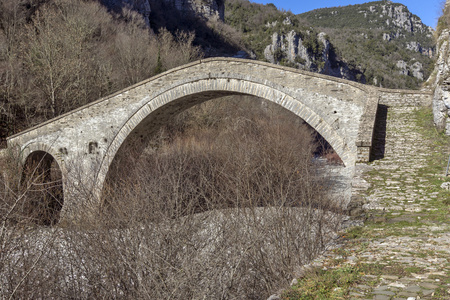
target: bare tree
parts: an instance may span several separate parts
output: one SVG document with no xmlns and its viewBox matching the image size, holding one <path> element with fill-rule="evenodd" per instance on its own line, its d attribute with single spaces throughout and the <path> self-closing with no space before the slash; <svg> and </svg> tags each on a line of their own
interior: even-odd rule
<svg viewBox="0 0 450 300">
<path fill-rule="evenodd" d="M 48 106 L 53 117 L 73 108 L 84 104 L 101 95 L 100 93 L 92 95 L 96 83 L 99 83 L 100 71 L 92 54 L 94 45 L 92 41 L 99 28 L 97 18 L 107 17 L 107 13 L 99 4 L 92 2 L 86 2 L 83 6 L 71 1 L 59 0 L 42 6 L 34 17 L 32 24 L 27 26 L 26 39 L 23 43 L 26 64 L 28 68 L 33 75 L 35 88 L 41 91 L 43 99 L 49 99 L 44 105 Z"/>
<path fill-rule="evenodd" d="M 113 56 L 117 58 L 118 77 L 123 77 L 117 79 L 122 81 L 122 85 L 127 86 L 151 77 L 155 72 L 158 55 L 158 51 L 157 47 L 156 38 L 152 32 L 147 28 L 145 23 L 141 16 L 134 12 L 127 10 L 127 15 L 128 23 L 121 24 L 118 28 L 114 48 L 116 54 Z"/>
<path fill-rule="evenodd" d="M 167 70 L 180 65 L 185 64 L 191 61 L 201 58 L 201 52 L 200 47 L 193 46 L 193 42 L 195 37 L 194 33 L 188 33 L 179 31 L 173 36 L 167 29 L 162 29 L 158 36 L 159 54 L 163 70 Z"/>
<path fill-rule="evenodd" d="M 177 32 L 176 37 L 164 29 L 158 36 L 151 32 L 140 15 L 125 8 L 120 16 L 111 15 L 99 2 L 95 1 L 45 0 L 21 1 L 2 0 L 0 14 L 0 138 L 2 139 L 22 129 L 63 113 L 150 77 L 157 73 L 201 57 L 200 48 L 193 45 L 194 33 Z"/>
</svg>

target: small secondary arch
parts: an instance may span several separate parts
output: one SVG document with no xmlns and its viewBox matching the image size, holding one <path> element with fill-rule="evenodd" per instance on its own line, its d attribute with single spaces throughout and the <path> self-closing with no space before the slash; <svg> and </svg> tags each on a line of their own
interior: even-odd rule
<svg viewBox="0 0 450 300">
<path fill-rule="evenodd" d="M 24 158 L 22 170 L 21 188 L 24 190 L 25 200 L 23 207 L 23 215 L 39 225 L 53 225 L 59 222 L 60 217 L 64 202 L 63 173 L 57 160 L 48 152 L 41 150 L 33 150 Z"/>
</svg>

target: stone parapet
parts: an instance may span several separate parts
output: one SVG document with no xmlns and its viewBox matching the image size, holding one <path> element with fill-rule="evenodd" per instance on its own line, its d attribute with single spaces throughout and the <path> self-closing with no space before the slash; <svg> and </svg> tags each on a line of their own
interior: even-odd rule
<svg viewBox="0 0 450 300">
<path fill-rule="evenodd" d="M 422 107 L 431 106 L 432 102 L 432 91 L 416 91 L 406 90 L 388 89 L 380 88 L 378 90 L 380 97 L 379 104 L 389 106 L 413 106 Z"/>
</svg>

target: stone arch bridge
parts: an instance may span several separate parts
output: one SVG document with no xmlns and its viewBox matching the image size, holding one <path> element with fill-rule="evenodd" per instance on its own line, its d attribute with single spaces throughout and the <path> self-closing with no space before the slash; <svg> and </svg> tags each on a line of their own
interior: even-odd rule
<svg viewBox="0 0 450 300">
<path fill-rule="evenodd" d="M 212 99 L 230 95 L 252 95 L 274 102 L 300 117 L 325 138 L 341 158 L 352 178 L 356 162 L 368 162 L 373 145 L 373 135 L 378 106 L 384 101 L 404 101 L 406 105 L 431 101 L 429 93 L 390 90 L 380 89 L 346 80 L 257 61 L 229 58 L 211 58 L 198 61 L 173 69 L 53 119 L 8 138 L 8 148 L 19 148 L 24 162 L 32 155 L 39 153 L 48 154 L 56 161 L 61 170 L 64 192 L 64 203 L 63 212 L 67 213 L 76 208 L 80 187 L 99 196 L 111 164 L 120 147 L 132 138 L 147 136 L 161 125 L 171 121 L 173 115 L 194 105 Z"/>
</svg>

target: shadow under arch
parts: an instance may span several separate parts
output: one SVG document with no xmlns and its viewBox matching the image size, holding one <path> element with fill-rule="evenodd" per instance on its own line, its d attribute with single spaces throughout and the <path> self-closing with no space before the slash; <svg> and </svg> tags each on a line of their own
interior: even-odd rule
<svg viewBox="0 0 450 300">
<path fill-rule="evenodd" d="M 275 103 L 295 114 L 307 123 L 327 141 L 342 160 L 345 166 L 353 166 L 356 158 L 356 149 L 351 149 L 341 135 L 317 113 L 301 101 L 301 97 L 316 98 L 320 102 L 319 95 L 306 91 L 298 91 L 293 96 L 288 89 L 267 80 L 263 81 L 249 77 L 243 78 L 239 75 L 231 76 L 227 74 L 222 78 L 192 78 L 174 86 L 167 87 L 151 95 L 148 99 L 128 120 L 121 128 L 115 136 L 107 149 L 104 157 L 100 164 L 100 168 L 96 178 L 96 194 L 100 197 L 109 168 L 120 148 L 130 140 L 142 138 L 152 134 L 163 125 L 170 121 L 170 117 L 197 104 L 225 96 L 236 95 L 246 95 L 255 96 Z"/>
<path fill-rule="evenodd" d="M 50 153 L 42 150 L 36 150 L 29 153 L 24 159 L 21 180 L 21 188 L 25 190 L 27 198 L 23 213 L 28 218 L 36 224 L 48 226 L 54 225 L 59 222 L 64 203 L 63 173 L 59 163 Z"/>
</svg>

